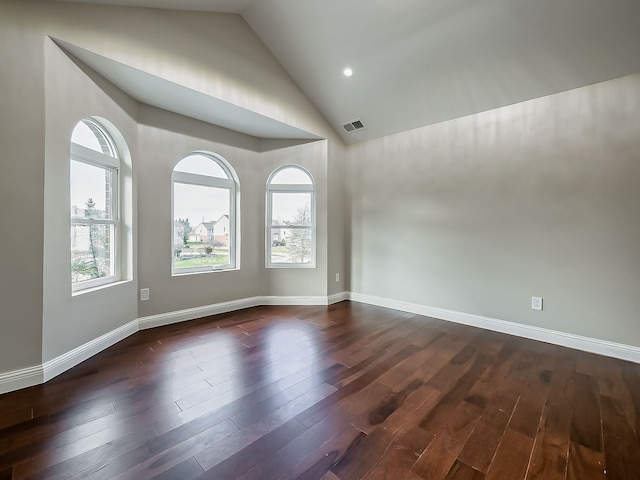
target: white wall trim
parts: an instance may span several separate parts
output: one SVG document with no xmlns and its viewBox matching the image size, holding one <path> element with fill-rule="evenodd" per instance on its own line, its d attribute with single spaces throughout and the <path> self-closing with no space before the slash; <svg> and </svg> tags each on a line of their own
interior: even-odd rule
<svg viewBox="0 0 640 480">
<path fill-rule="evenodd" d="M 0 374 L 0 394 L 1 394 L 39 384 L 44 382 L 44 374 L 42 365 L 32 367 L 8 372 Z"/>
<path fill-rule="evenodd" d="M 328 304 L 330 305 L 341 302 L 341 301 L 348 300 L 350 296 L 349 292 L 341 292 L 329 296 L 328 299 Z"/>
<path fill-rule="evenodd" d="M 213 315 L 229 312 L 261 305 L 261 297 L 250 297 L 248 298 L 230 301 L 190 308 L 176 311 L 147 316 L 139 318 L 138 321 L 140 330 L 163 326 Z"/>
<path fill-rule="evenodd" d="M 44 382 L 45 382 L 66 371 L 138 331 L 138 323 L 136 319 L 95 339 L 90 341 L 43 364 Z"/>
<path fill-rule="evenodd" d="M 268 305 L 272 306 L 279 305 L 329 305 L 347 299 L 349 295 L 348 292 L 343 292 L 329 297 L 323 296 L 259 296 L 208 305 L 143 317 L 138 319 L 140 330 L 162 326 L 209 316 L 257 306 Z"/>
<path fill-rule="evenodd" d="M 328 297 L 324 296 L 292 296 L 288 297 L 278 296 L 266 296 L 260 297 L 261 301 L 260 305 L 328 305 Z"/>
<path fill-rule="evenodd" d="M 380 297 L 351 292 L 341 292 L 328 296 L 259 296 L 197 307 L 139 318 L 40 365 L 0 374 L 0 394 L 44 383 L 85 360 L 140 330 L 147 329 L 262 305 L 329 305 L 345 300 L 349 300 L 427 316 L 454 322 L 585 351 L 640 363 L 640 348 L 636 347 L 537 327 L 461 312 Z"/>
<path fill-rule="evenodd" d="M 440 319 L 535 340 L 616 358 L 633 362 L 640 363 L 640 348 L 628 345 L 611 342 L 543 328 L 522 324 L 461 312 L 380 297 L 351 292 L 348 296 L 350 300 Z"/>
<path fill-rule="evenodd" d="M 138 331 L 138 321 L 134 320 L 126 324 L 59 356 L 42 364 L 27 368 L 8 372 L 0 374 L 0 394 L 6 393 L 44 383 L 58 375 L 66 371 L 123 339 Z"/>
<path fill-rule="evenodd" d="M 40 365 L 12 371 L 0 374 L 0 394 L 6 393 L 44 383 L 49 380 L 138 331 L 161 326 L 262 305 L 328 305 L 348 298 L 347 291 L 330 297 L 322 296 L 259 296 L 208 305 L 143 317 L 139 318 Z"/>
</svg>

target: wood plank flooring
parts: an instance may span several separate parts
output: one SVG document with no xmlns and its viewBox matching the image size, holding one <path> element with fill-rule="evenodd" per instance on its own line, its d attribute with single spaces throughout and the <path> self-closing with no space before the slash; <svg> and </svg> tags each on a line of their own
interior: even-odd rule
<svg viewBox="0 0 640 480">
<path fill-rule="evenodd" d="M 43 385 L 0 396 L 0 479 L 257 479 L 380 480 L 543 480 L 640 479 L 640 365 L 456 324 L 357 303 L 343 302 L 327 307 L 259 307 L 139 332 Z"/>
</svg>

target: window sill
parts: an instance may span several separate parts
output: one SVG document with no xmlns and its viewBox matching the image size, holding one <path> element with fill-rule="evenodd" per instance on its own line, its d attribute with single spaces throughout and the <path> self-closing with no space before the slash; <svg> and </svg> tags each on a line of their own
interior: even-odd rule
<svg viewBox="0 0 640 480">
<path fill-rule="evenodd" d="M 96 286 L 85 288 L 72 291 L 72 297 L 80 296 L 86 294 L 92 293 L 106 289 L 126 284 L 132 282 L 132 280 L 119 280 Z"/>
<path fill-rule="evenodd" d="M 214 273 L 239 271 L 241 268 L 235 267 L 236 268 L 231 268 L 204 270 L 199 271 L 179 272 L 172 272 L 171 277 L 181 277 L 193 275 L 209 274 Z"/>
<path fill-rule="evenodd" d="M 313 269 L 317 268 L 315 264 L 311 265 L 303 264 L 272 264 L 270 265 L 266 265 L 267 270 L 268 269 Z"/>
</svg>

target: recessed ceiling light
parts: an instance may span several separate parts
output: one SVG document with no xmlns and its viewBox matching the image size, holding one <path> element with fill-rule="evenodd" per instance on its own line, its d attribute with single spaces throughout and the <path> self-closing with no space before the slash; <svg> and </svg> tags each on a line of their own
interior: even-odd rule
<svg viewBox="0 0 640 480">
<path fill-rule="evenodd" d="M 346 77 L 350 77 L 353 75 L 353 71 L 352 68 L 348 66 L 343 68 L 343 75 Z"/>
</svg>

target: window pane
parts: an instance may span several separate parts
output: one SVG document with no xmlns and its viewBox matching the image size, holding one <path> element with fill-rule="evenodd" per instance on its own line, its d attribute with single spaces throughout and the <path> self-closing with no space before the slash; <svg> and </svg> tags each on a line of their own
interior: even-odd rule
<svg viewBox="0 0 640 480">
<path fill-rule="evenodd" d="M 272 192 L 272 225 L 290 225 L 311 226 L 311 200 L 312 196 L 311 192 L 297 193 L 290 193 Z"/>
<path fill-rule="evenodd" d="M 229 254 L 230 242 L 230 209 L 231 193 L 230 189 L 174 182 L 173 264 L 175 269 L 225 266 L 230 264 Z"/>
<path fill-rule="evenodd" d="M 312 184 L 312 181 L 308 174 L 299 168 L 291 167 L 280 169 L 271 180 L 270 184 Z"/>
<path fill-rule="evenodd" d="M 92 225 L 71 224 L 71 253 L 72 283 L 80 282 L 114 275 L 114 236 L 115 226 L 106 224 Z"/>
<path fill-rule="evenodd" d="M 117 157 L 110 143 L 100 129 L 94 124 L 88 121 L 83 120 L 77 124 L 72 133 L 71 142 L 78 144 L 95 151 L 109 155 L 117 159 Z"/>
<path fill-rule="evenodd" d="M 310 264 L 312 256 L 312 233 L 311 228 L 297 228 L 293 229 L 279 228 L 271 228 L 271 264 L 288 264 L 292 263 L 299 264 Z"/>
<path fill-rule="evenodd" d="M 70 163 L 70 181 L 71 217 L 78 217 L 100 219 L 114 219 L 112 209 L 112 187 L 115 173 L 111 169 L 103 168 L 72 160 Z"/>
<path fill-rule="evenodd" d="M 203 175 L 220 178 L 228 179 L 229 177 L 221 166 L 215 161 L 210 158 L 203 155 L 190 155 L 179 162 L 174 169 L 174 171 Z"/>
</svg>

